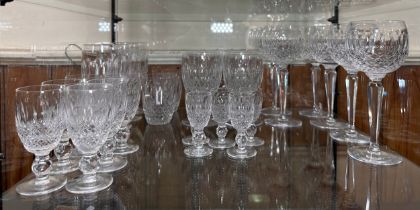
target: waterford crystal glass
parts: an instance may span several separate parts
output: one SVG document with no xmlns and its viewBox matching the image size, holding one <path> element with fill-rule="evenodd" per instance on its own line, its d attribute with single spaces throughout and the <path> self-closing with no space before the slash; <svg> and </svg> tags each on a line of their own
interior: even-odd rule
<svg viewBox="0 0 420 210">
<path fill-rule="evenodd" d="M 254 110 L 253 121 L 249 127 L 246 132 L 247 136 L 246 146 L 261 146 L 265 143 L 264 142 L 261 138 L 257 137 L 255 137 L 255 135 L 257 131 L 258 122 L 261 112 L 262 105 L 263 99 L 263 95 L 261 90 L 259 90 L 255 92 L 254 105 Z"/>
<path fill-rule="evenodd" d="M 50 174 L 63 174 L 78 170 L 78 161 L 70 159 L 70 154 L 72 153 L 73 147 L 70 142 L 69 137 L 67 133 L 67 129 L 64 129 L 63 133 L 60 139 L 58 146 L 54 150 L 54 154 L 57 159 L 57 161 L 53 163 Z M 81 81 L 78 79 L 58 79 L 56 80 L 52 80 L 44 81 L 40 84 L 43 86 L 48 85 L 58 85 L 63 92 L 66 86 L 76 84 Z M 61 123 L 65 123 L 65 121 L 60 121 Z"/>
<path fill-rule="evenodd" d="M 26 150 L 34 154 L 35 158 L 31 168 L 36 178 L 17 184 L 16 191 L 18 194 L 30 196 L 47 194 L 60 189 L 66 184 L 67 180 L 65 176 L 59 175 L 50 175 L 51 165 L 49 158 L 49 153 L 58 146 L 62 134 L 65 128 L 61 122 L 63 118 L 62 103 L 62 88 L 58 85 L 46 85 L 42 86 L 29 86 L 16 89 L 16 111 L 15 116 L 17 133 Z"/>
<path fill-rule="evenodd" d="M 347 72 L 345 83 L 347 96 L 347 112 L 348 116 L 349 128 L 341 130 L 334 130 L 329 133 L 332 139 L 340 142 L 351 143 L 358 143 L 360 144 L 369 143 L 369 137 L 355 130 L 355 118 L 356 104 L 358 85 L 358 81 L 357 70 L 352 66 L 352 62 L 348 55 L 348 51 L 346 50 L 345 45 L 346 25 L 340 24 L 340 25 L 332 28 L 331 33 L 331 37 L 328 41 L 329 48 L 331 57 L 335 62 L 343 67 Z"/>
<path fill-rule="evenodd" d="M 225 87 L 221 87 L 213 94 L 212 105 L 212 112 L 213 120 L 218 123 L 216 130 L 217 138 L 209 141 L 208 145 L 213 148 L 222 149 L 233 147 L 235 145 L 234 141 L 226 137 L 228 130 L 226 124 L 229 120 L 228 112 L 229 96 L 229 92 Z"/>
<path fill-rule="evenodd" d="M 93 193 L 105 189 L 111 185 L 113 180 L 112 175 L 106 174 L 97 174 L 97 154 L 102 145 L 105 143 L 113 116 L 112 101 L 116 92 L 111 84 L 105 83 L 100 84 L 94 83 L 90 84 L 73 85 L 66 87 L 65 94 L 65 110 L 68 134 L 72 139 L 75 146 L 82 155 L 79 163 L 79 167 L 83 175 L 73 180 L 69 181 L 66 187 L 67 191 L 78 194 Z"/>
<path fill-rule="evenodd" d="M 187 93 L 185 99 L 187 115 L 189 121 L 193 130 L 192 136 L 193 144 L 192 146 L 188 146 L 184 151 L 185 155 L 189 157 L 203 157 L 211 155 L 214 150 L 204 144 L 206 137 L 204 133 L 204 129 L 210 119 L 212 104 L 212 93 L 209 91 L 193 91 Z"/>
<path fill-rule="evenodd" d="M 228 149 L 227 152 L 228 156 L 234 159 L 241 159 L 250 158 L 256 156 L 257 152 L 253 147 L 246 147 L 246 143 L 247 139 L 246 134 L 246 129 L 250 126 L 253 121 L 254 117 L 254 110 L 255 92 L 245 91 L 247 92 L 230 92 L 229 97 L 229 117 L 231 121 L 232 126 L 237 130 L 237 134 L 235 140 L 238 147 Z"/>
<path fill-rule="evenodd" d="M 94 44 L 84 44 L 82 48 L 81 71 L 81 77 L 85 79 L 87 75 L 103 75 L 108 74 L 111 69 L 112 65 L 112 55 L 113 43 L 96 43 Z"/>
<path fill-rule="evenodd" d="M 408 54 L 408 44 L 409 40 L 407 28 L 404 21 L 358 21 L 352 22 L 348 25 L 346 45 L 349 51 L 349 55 L 359 69 L 366 73 L 370 80 L 369 84 L 368 97 L 370 136 L 371 143 L 366 146 L 355 146 L 348 149 L 348 152 L 351 157 L 362 162 L 375 165 L 394 165 L 402 162 L 402 157 L 386 147 L 379 144 L 379 136 L 380 126 L 382 119 L 382 108 L 384 89 L 381 81 L 387 73 L 393 72 L 401 66 Z"/>
</svg>

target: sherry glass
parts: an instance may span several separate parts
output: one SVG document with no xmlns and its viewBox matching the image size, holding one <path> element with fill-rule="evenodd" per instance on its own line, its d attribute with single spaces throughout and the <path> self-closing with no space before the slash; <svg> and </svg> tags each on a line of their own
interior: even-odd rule
<svg viewBox="0 0 420 210">
<path fill-rule="evenodd" d="M 105 189 L 111 185 L 113 181 L 112 175 L 106 174 L 97 174 L 97 153 L 101 147 L 106 141 L 111 122 L 115 114 L 112 107 L 115 96 L 118 93 L 111 84 L 105 83 L 94 83 L 90 84 L 84 84 L 67 86 L 65 90 L 65 110 L 68 134 L 72 139 L 75 146 L 82 155 L 79 165 L 80 170 L 84 175 L 68 182 L 66 186 L 66 190 L 72 193 L 80 194 L 93 193 Z"/>
<path fill-rule="evenodd" d="M 247 135 L 246 147 L 247 146 L 261 146 L 265 143 L 264 142 L 261 138 L 257 137 L 255 137 L 255 135 L 257 131 L 258 120 L 260 116 L 261 112 L 262 105 L 263 99 L 262 91 L 260 90 L 259 90 L 255 92 L 254 105 L 254 110 L 253 121 L 246 131 Z"/>
<path fill-rule="evenodd" d="M 58 146 L 54 150 L 54 154 L 57 159 L 57 161 L 53 163 L 50 174 L 65 174 L 74 171 L 78 170 L 78 161 L 74 160 L 71 160 L 70 155 L 72 152 L 73 148 L 69 140 L 70 140 L 65 128 L 62 135 L 60 138 Z M 41 86 L 52 85 L 57 85 L 61 88 L 62 92 L 66 86 L 76 84 L 81 81 L 78 79 L 59 79 L 55 80 L 42 81 Z M 65 121 L 61 121 L 59 122 L 65 123 Z"/>
<path fill-rule="evenodd" d="M 229 100 L 229 92 L 225 87 L 221 87 L 213 94 L 212 105 L 212 112 L 213 120 L 217 122 L 218 124 L 216 131 L 218 138 L 210 140 L 208 144 L 210 147 L 220 149 L 230 148 L 235 146 L 235 142 L 228 138 L 226 138 L 228 131 L 226 124 L 229 120 L 228 110 Z"/>
<path fill-rule="evenodd" d="M 355 118 L 356 104 L 358 85 L 358 79 L 357 72 L 356 68 L 352 65 L 352 61 L 353 60 L 349 59 L 348 52 L 345 47 L 346 25 L 341 24 L 336 27 L 333 27 L 331 31 L 331 37 L 328 41 L 329 48 L 331 57 L 335 62 L 343 67 L 347 72 L 346 80 L 345 81 L 347 97 L 347 110 L 348 116 L 349 128 L 341 130 L 335 130 L 330 132 L 329 134 L 332 139 L 341 142 L 362 144 L 369 143 L 369 137 L 355 130 Z"/>
<path fill-rule="evenodd" d="M 346 45 L 349 55 L 359 69 L 366 73 L 370 80 L 369 84 L 368 97 L 370 136 L 370 145 L 355 146 L 348 149 L 348 153 L 352 158 L 365 163 L 376 165 L 395 165 L 402 162 L 402 157 L 386 147 L 379 144 L 379 134 L 382 117 L 382 108 L 384 89 L 381 81 L 387 73 L 393 72 L 401 66 L 408 54 L 408 46 L 409 38 L 407 28 L 404 21 L 356 21 L 350 23 L 347 30 L 346 41 Z"/>
<path fill-rule="evenodd" d="M 253 147 L 246 147 L 246 143 L 247 139 L 246 134 L 246 130 L 251 124 L 253 122 L 254 116 L 255 92 L 245 91 L 239 92 L 230 92 L 229 97 L 229 117 L 231 121 L 232 126 L 237 130 L 237 134 L 235 140 L 238 147 L 231 148 L 227 150 L 228 156 L 234 159 L 241 159 L 250 158 L 256 156 L 257 152 Z"/>
<path fill-rule="evenodd" d="M 66 184 L 67 180 L 65 176 L 59 175 L 50 175 L 51 165 L 49 158 L 49 153 L 58 146 L 60 139 L 65 127 L 61 122 L 63 117 L 62 104 L 62 88 L 58 85 L 46 85 L 42 86 L 27 86 L 16 89 L 16 111 L 15 116 L 17 133 L 26 150 L 36 155 L 31 168 L 35 178 L 29 180 L 18 184 L 16 188 L 16 192 L 21 195 L 31 196 L 47 194 L 60 189 Z"/>
<path fill-rule="evenodd" d="M 103 173 L 113 172 L 119 170 L 123 168 L 127 165 L 127 159 L 124 157 L 114 155 L 114 151 L 116 143 L 116 139 L 115 136 L 119 129 L 124 119 L 124 116 L 127 104 L 127 89 L 128 79 L 121 77 L 107 77 L 103 79 L 93 79 L 88 81 L 89 84 L 100 83 L 105 83 L 112 84 L 116 92 L 116 93 L 112 101 L 112 108 L 115 113 L 109 125 L 109 127 L 106 141 L 99 151 L 99 155 L 100 155 L 98 172 Z"/>
<path fill-rule="evenodd" d="M 191 91 L 186 94 L 185 102 L 186 104 L 187 117 L 190 122 L 193 131 L 192 136 L 193 145 L 187 147 L 184 151 L 185 155 L 189 157 L 203 157 L 211 155 L 214 150 L 204 144 L 206 137 L 204 133 L 204 129 L 210 119 L 212 104 L 212 93 L 209 91 Z"/>
</svg>

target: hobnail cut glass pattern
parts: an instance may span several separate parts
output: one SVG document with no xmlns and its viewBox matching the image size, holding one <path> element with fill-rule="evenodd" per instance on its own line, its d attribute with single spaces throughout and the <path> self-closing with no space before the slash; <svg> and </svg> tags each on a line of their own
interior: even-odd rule
<svg viewBox="0 0 420 210">
<path fill-rule="evenodd" d="M 357 73 L 358 70 L 356 69 L 354 63 L 353 65 L 354 60 L 350 58 L 348 51 L 346 47 L 346 35 L 347 25 L 343 24 L 340 24 L 339 27 L 333 27 L 331 30 L 330 38 L 328 40 L 328 46 L 330 53 L 331 58 L 338 64 L 342 66 L 347 72 L 349 74 L 353 74 Z"/>
<path fill-rule="evenodd" d="M 263 99 L 263 95 L 261 90 L 259 90 L 255 92 L 254 105 L 254 109 L 253 122 L 257 121 L 261 113 Z"/>
<path fill-rule="evenodd" d="M 254 117 L 254 106 L 255 96 L 253 92 L 231 92 L 229 95 L 229 117 L 231 121 L 232 126 L 239 132 L 243 133 L 249 126 L 253 121 Z"/>
<path fill-rule="evenodd" d="M 263 65 L 263 61 L 260 56 L 252 52 L 247 52 L 229 52 L 224 56 L 223 63 L 224 63 L 223 76 L 225 83 L 226 87 L 230 92 L 237 91 L 255 91 L 260 87 L 262 80 Z"/>
<path fill-rule="evenodd" d="M 373 81 L 380 81 L 386 74 L 396 70 L 402 65 L 408 54 L 408 32 L 404 22 L 400 21 L 356 21 L 349 24 L 348 28 L 346 45 L 349 51 L 350 57 L 354 60 L 357 67 L 362 71 Z"/>
<path fill-rule="evenodd" d="M 212 106 L 212 112 L 213 120 L 220 124 L 225 123 L 229 121 L 229 114 L 228 110 L 229 98 L 229 94 L 228 90 L 224 87 L 220 87 L 213 95 Z"/>
<path fill-rule="evenodd" d="M 192 52 L 184 54 L 182 58 L 182 79 L 186 92 L 197 91 L 214 91 L 219 87 L 222 77 L 223 62 L 221 54 L 216 52 Z"/>
<path fill-rule="evenodd" d="M 331 58 L 327 43 L 328 41 L 329 36 L 331 32 L 331 25 L 329 24 L 317 24 L 319 25 L 310 26 L 310 32 L 312 35 L 310 36 L 309 43 L 308 47 L 310 48 L 309 52 L 311 52 L 312 56 L 312 58 L 316 61 L 320 63 L 333 63 L 332 59 Z"/>
<path fill-rule="evenodd" d="M 212 108 L 212 96 L 211 92 L 207 91 L 195 91 L 187 93 L 186 98 L 186 106 L 187 116 L 190 123 L 194 130 L 203 130 L 204 128 L 207 124 L 210 119 L 211 112 Z"/>
</svg>

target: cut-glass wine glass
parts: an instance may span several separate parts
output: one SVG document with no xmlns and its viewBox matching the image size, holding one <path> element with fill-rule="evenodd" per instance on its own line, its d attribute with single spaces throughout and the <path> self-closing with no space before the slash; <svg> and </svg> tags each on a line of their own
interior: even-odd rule
<svg viewBox="0 0 420 210">
<path fill-rule="evenodd" d="M 261 89 L 259 89 L 259 90 L 255 92 L 254 105 L 254 110 L 253 121 L 249 127 L 246 132 L 247 136 L 246 146 L 260 146 L 264 145 L 264 140 L 258 137 L 254 137 L 257 131 L 258 121 L 261 113 L 261 109 L 263 100 L 263 95 Z"/>
</svg>

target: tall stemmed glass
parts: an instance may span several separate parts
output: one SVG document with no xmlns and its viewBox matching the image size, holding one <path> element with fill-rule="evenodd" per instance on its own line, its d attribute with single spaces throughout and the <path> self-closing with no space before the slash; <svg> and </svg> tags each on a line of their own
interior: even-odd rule
<svg viewBox="0 0 420 210">
<path fill-rule="evenodd" d="M 255 137 L 255 135 L 257 131 L 258 120 L 260 116 L 261 112 L 262 105 L 263 99 L 262 91 L 259 88 L 259 90 L 255 92 L 254 105 L 253 121 L 249 127 L 246 132 L 247 136 L 246 146 L 260 146 L 264 145 L 264 141 L 260 138 L 259 137 Z"/>
<path fill-rule="evenodd" d="M 271 126 L 284 128 L 291 127 L 299 127 L 302 125 L 302 121 L 288 117 L 286 113 L 287 102 L 288 86 L 288 74 L 287 65 L 295 59 L 300 54 L 300 50 L 301 32 L 299 28 L 293 25 L 289 24 L 279 24 L 277 25 L 273 25 L 270 32 L 265 40 L 263 40 L 263 45 L 268 47 L 270 50 L 272 55 L 275 56 L 277 65 L 277 80 L 279 85 L 278 89 L 279 93 L 281 116 L 276 118 L 270 118 L 265 120 L 265 123 Z"/>
<path fill-rule="evenodd" d="M 64 129 L 63 133 L 60 139 L 58 146 L 54 150 L 54 154 L 57 159 L 57 161 L 53 163 L 50 173 L 53 174 L 63 174 L 68 173 L 74 171 L 78 169 L 78 161 L 69 159 L 73 149 L 71 143 L 70 145 L 69 137 L 67 133 L 67 129 Z M 78 79 L 59 79 L 55 80 L 42 81 L 41 86 L 58 85 L 63 92 L 66 86 L 76 84 L 81 81 Z M 61 123 L 65 123 L 65 121 L 60 121 Z"/>
<path fill-rule="evenodd" d="M 97 174 L 97 153 L 106 140 L 111 122 L 115 114 L 112 107 L 116 92 L 111 84 L 105 83 L 100 84 L 94 83 L 92 84 L 87 84 L 73 85 L 66 87 L 65 94 L 65 110 L 68 134 L 72 139 L 75 146 L 82 155 L 79 165 L 83 175 L 80 177 L 70 181 L 66 186 L 66 190 L 70 192 L 79 194 L 92 193 L 102 190 L 110 186 L 113 180 L 112 175 L 106 174 Z"/>
<path fill-rule="evenodd" d="M 328 42 L 328 48 L 330 52 L 331 57 L 335 62 L 343 67 L 347 72 L 346 80 L 345 81 L 347 97 L 347 110 L 348 116 L 349 128 L 341 130 L 337 130 L 331 131 L 329 135 L 330 135 L 332 139 L 340 142 L 351 143 L 363 144 L 369 142 L 369 137 L 355 130 L 355 116 L 356 104 L 358 85 L 358 80 L 357 71 L 355 67 L 351 64 L 352 62 L 348 55 L 348 51 L 346 50 L 345 45 L 346 25 L 342 24 L 332 28 L 331 32 L 331 36 Z"/>
<path fill-rule="evenodd" d="M 49 153 L 59 144 L 60 138 L 65 128 L 61 122 L 63 118 L 62 103 L 62 88 L 58 85 L 45 85 L 43 86 L 29 86 L 16 89 L 16 111 L 15 116 L 17 132 L 22 143 L 27 151 L 35 154 L 35 159 L 32 165 L 32 171 L 35 175 L 35 178 L 28 180 L 17 185 L 16 190 L 18 194 L 30 196 L 47 194 L 60 189 L 66 184 L 67 180 L 65 176 L 59 175 L 49 175 L 51 163 L 49 159 Z"/>
<path fill-rule="evenodd" d="M 193 91 L 208 91 L 215 92 L 219 87 L 222 77 L 222 56 L 219 52 L 213 51 L 194 51 L 192 52 L 188 52 L 183 54 L 182 59 L 182 79 L 185 90 L 187 93 Z M 182 139 L 183 145 L 192 145 L 192 138 L 187 137 Z M 191 126 L 192 134 L 194 128 Z M 206 137 L 206 142 L 208 142 L 208 138 Z"/>
<path fill-rule="evenodd" d="M 253 147 L 246 147 L 246 143 L 247 139 L 246 134 L 246 130 L 251 124 L 254 118 L 254 110 L 255 92 L 245 91 L 240 91 L 238 92 L 230 92 L 229 97 L 229 117 L 231 121 L 232 126 L 237 130 L 237 134 L 235 140 L 238 147 L 228 149 L 227 152 L 228 156 L 234 159 L 241 159 L 250 158 L 256 156 L 257 152 Z"/>
<path fill-rule="evenodd" d="M 209 146 L 213 148 L 222 149 L 229 148 L 235 146 L 235 142 L 228 138 L 226 138 L 228 131 L 226 124 L 229 120 L 229 112 L 228 108 L 229 102 L 229 93 L 226 87 L 221 87 L 213 94 L 212 105 L 212 114 L 213 118 L 218 124 L 216 131 L 218 138 L 209 141 Z"/>
<path fill-rule="evenodd" d="M 191 91 L 186 94 L 186 100 L 185 98 L 186 106 L 187 116 L 193 129 L 192 137 L 193 145 L 188 147 L 184 151 L 185 155 L 192 157 L 203 157 L 211 155 L 213 153 L 213 149 L 205 145 L 204 145 L 206 137 L 204 133 L 204 129 L 210 119 L 212 109 L 212 93 L 209 91 Z"/>
<path fill-rule="evenodd" d="M 333 63 L 328 46 L 328 39 L 330 38 L 331 30 L 331 24 L 319 25 L 313 26 L 314 30 L 313 39 L 311 40 L 312 46 L 315 50 L 313 55 L 316 60 L 322 63 L 325 69 L 324 74 L 324 78 L 328 112 L 327 113 L 327 118 L 323 119 L 314 119 L 310 121 L 310 124 L 318 128 L 325 129 L 343 129 L 349 127 L 346 123 L 339 121 L 334 118 L 334 103 L 336 82 L 336 78 L 337 74 L 335 69 L 337 65 Z"/>
<path fill-rule="evenodd" d="M 375 165 L 395 165 L 402 162 L 402 158 L 391 150 L 384 146 L 379 145 L 379 134 L 382 115 L 382 108 L 384 89 L 381 81 L 387 73 L 393 72 L 401 66 L 408 54 L 408 43 L 409 41 L 407 28 L 404 21 L 358 21 L 349 23 L 347 34 L 346 47 L 348 48 L 351 59 L 353 59 L 357 67 L 366 73 L 370 80 L 368 94 L 370 137 L 371 143 L 367 146 L 357 146 L 349 148 L 348 152 L 351 157 L 362 162 Z"/>
</svg>

